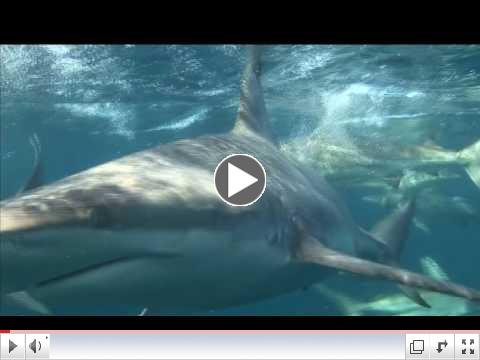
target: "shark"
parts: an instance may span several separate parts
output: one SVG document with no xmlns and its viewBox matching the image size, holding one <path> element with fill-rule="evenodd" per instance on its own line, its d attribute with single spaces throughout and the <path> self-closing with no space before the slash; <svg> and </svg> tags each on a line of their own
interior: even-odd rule
<svg viewBox="0 0 480 360">
<path fill-rule="evenodd" d="M 251 45 L 241 81 L 238 113 L 232 130 L 223 134 L 209 134 L 164 144 L 110 161 L 48 184 L 39 183 L 41 171 L 35 170 L 24 191 L 0 203 L 1 298 L 17 298 L 47 314 L 96 314 L 106 310 L 122 314 L 127 312 L 157 314 L 220 309 L 250 303 L 303 289 L 339 272 L 345 272 L 361 278 L 397 283 L 405 294 L 420 305 L 428 306 L 416 289 L 422 289 L 451 295 L 474 301 L 480 301 L 480 292 L 450 281 L 435 279 L 400 267 L 400 258 L 416 206 L 413 200 L 403 203 L 369 232 L 359 226 L 332 187 L 316 171 L 284 156 L 273 134 L 262 90 L 262 46 Z M 226 204 L 215 192 L 213 172 L 220 161 L 230 154 L 250 154 L 261 162 L 267 174 L 267 185 L 262 197 L 250 206 L 236 207 Z"/>
</svg>

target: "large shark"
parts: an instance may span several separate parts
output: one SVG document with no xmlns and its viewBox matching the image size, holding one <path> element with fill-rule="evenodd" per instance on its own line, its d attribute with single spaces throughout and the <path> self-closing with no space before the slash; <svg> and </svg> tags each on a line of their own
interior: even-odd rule
<svg viewBox="0 0 480 360">
<path fill-rule="evenodd" d="M 96 313 L 110 308 L 121 313 L 127 309 L 148 309 L 149 313 L 188 312 L 229 307 L 281 295 L 322 281 L 326 275 L 339 271 L 354 273 L 365 277 L 398 283 L 411 298 L 423 304 L 414 287 L 480 301 L 480 292 L 446 281 L 437 280 L 399 268 L 399 259 L 414 209 L 414 202 L 404 203 L 370 233 L 356 225 L 345 206 L 326 182 L 316 173 L 286 158 L 278 148 L 268 121 L 261 83 L 261 48 L 254 46 L 249 48 L 249 58 L 242 78 L 239 110 L 234 127 L 228 134 L 203 136 L 162 145 L 108 162 L 50 184 L 38 187 L 31 180 L 25 192 L 0 203 L 1 295 L 21 294 L 25 303 L 34 304 L 45 312 L 60 313 Z M 253 154 L 263 165 L 267 174 L 267 185 L 263 196 L 251 206 L 233 208 L 221 200 L 215 191 L 213 176 L 217 164 L 229 154 Z"/>
</svg>

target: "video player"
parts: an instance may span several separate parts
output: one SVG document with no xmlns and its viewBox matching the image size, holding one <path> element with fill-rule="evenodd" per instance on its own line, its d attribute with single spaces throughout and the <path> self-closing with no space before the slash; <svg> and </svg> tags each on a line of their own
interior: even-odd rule
<svg viewBox="0 0 480 360">
<path fill-rule="evenodd" d="M 0 307 L 1 359 L 478 359 L 480 280 L 478 268 L 480 221 L 480 130 L 478 119 L 480 96 L 480 46 L 476 44 L 370 44 L 367 38 L 364 43 L 284 44 L 124 44 L 27 44 L 23 41 L 0 45 Z"/>
</svg>

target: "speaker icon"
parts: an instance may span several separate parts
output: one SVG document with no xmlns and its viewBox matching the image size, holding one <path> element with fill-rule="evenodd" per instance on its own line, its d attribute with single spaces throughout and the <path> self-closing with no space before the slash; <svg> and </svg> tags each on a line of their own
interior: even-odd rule
<svg viewBox="0 0 480 360">
<path fill-rule="evenodd" d="M 38 352 L 36 351 L 40 351 L 42 346 L 41 347 L 41 342 L 34 339 L 29 345 L 29 347 L 33 352 L 35 354 Z"/>
</svg>

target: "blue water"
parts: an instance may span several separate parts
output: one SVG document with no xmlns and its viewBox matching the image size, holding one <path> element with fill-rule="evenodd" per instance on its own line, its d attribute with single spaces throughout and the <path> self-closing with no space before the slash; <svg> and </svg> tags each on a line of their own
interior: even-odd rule
<svg viewBox="0 0 480 360">
<path fill-rule="evenodd" d="M 163 143 L 204 134 L 225 132 L 232 128 L 237 109 L 240 77 L 245 61 L 244 47 L 231 45 L 207 46 L 76 46 L 1 46 L 0 200 L 14 195 L 30 174 L 33 159 L 28 137 L 36 132 L 42 143 L 46 182 L 51 182 L 118 157 Z M 396 136 L 407 144 L 415 145 L 432 138 L 445 148 L 458 150 L 480 139 L 480 46 L 407 46 L 369 46 L 351 45 L 293 46 L 270 46 L 265 52 L 264 79 L 265 98 L 276 136 L 283 142 L 312 132 L 327 124 L 333 141 L 348 126 L 349 136 L 370 137 L 372 142 L 381 141 L 389 124 L 396 123 Z M 430 235 L 413 228 L 402 262 L 405 268 L 420 271 L 419 259 L 426 256 L 432 257 L 453 280 L 480 290 L 478 258 L 480 251 L 480 222 L 441 218 L 430 221 Z M 213 311 L 208 314 L 329 315 L 346 314 L 338 302 L 311 288 L 299 292 L 260 303 L 223 311 Z M 394 285 L 337 275 L 327 281 L 329 287 L 359 302 L 370 302 L 379 297 L 398 294 Z M 388 210 L 362 201 L 362 191 L 337 186 L 358 223 L 367 228 L 387 214 Z M 480 191 L 461 169 L 457 169 L 462 178 L 441 189 L 449 195 L 466 197 L 480 213 Z M 413 131 L 401 125 L 416 118 L 422 118 L 422 125 Z M 446 311 L 443 305 L 428 311 L 424 315 L 444 315 Z M 469 307 L 462 314 L 480 314 L 479 307 Z M 452 300 L 451 307 L 460 306 Z"/>
</svg>

